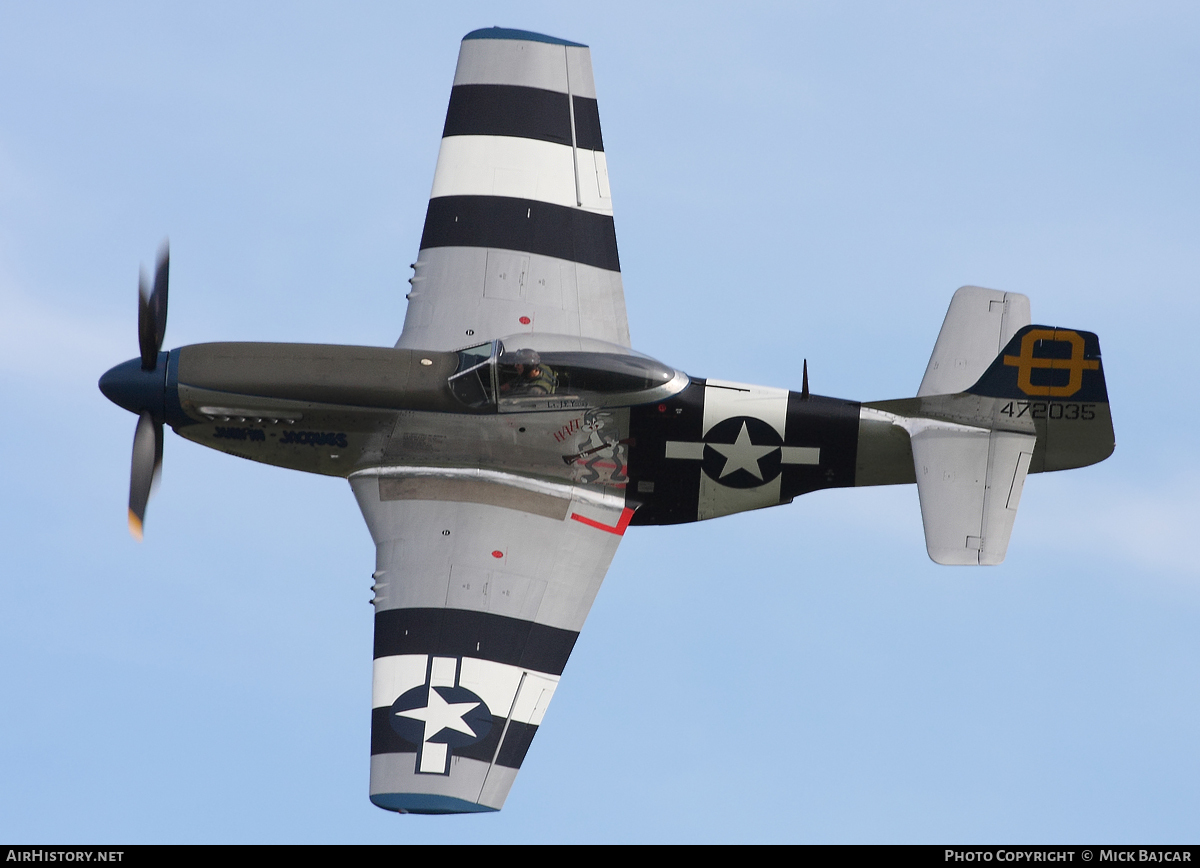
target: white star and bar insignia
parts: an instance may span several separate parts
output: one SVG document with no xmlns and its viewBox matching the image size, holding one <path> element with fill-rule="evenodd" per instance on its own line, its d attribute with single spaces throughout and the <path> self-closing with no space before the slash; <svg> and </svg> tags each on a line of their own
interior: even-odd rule
<svg viewBox="0 0 1200 868">
<path fill-rule="evenodd" d="M 780 463 L 784 465 L 817 465 L 820 461 L 820 449 L 816 447 L 802 447 L 768 444 L 755 444 L 749 430 L 748 421 L 744 419 L 734 443 L 674 441 L 666 441 L 665 457 L 669 459 L 704 461 L 705 446 L 713 448 L 726 460 L 716 479 L 719 483 L 738 470 L 743 470 L 755 478 L 765 482 L 761 464 L 762 460 L 778 450 L 781 454 Z"/>
</svg>

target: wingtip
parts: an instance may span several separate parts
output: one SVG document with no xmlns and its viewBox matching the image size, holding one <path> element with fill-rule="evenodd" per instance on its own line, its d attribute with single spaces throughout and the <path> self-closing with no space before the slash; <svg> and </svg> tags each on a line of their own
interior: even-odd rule
<svg viewBox="0 0 1200 868">
<path fill-rule="evenodd" d="M 472 31 L 463 37 L 463 41 L 486 39 L 525 41 L 539 42 L 565 46 L 587 48 L 587 45 L 548 35 L 520 29 L 497 27 L 483 28 Z"/>
</svg>

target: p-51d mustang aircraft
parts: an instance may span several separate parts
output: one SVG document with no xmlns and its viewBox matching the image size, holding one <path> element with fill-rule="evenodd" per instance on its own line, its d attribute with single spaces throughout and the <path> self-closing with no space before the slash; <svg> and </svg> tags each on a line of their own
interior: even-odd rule
<svg viewBox="0 0 1200 868">
<path fill-rule="evenodd" d="M 139 356 L 104 373 L 99 388 L 114 402 L 137 415 L 130 497 L 130 527 L 139 538 L 150 489 L 161 463 L 163 425 L 198 443 L 248 459 L 349 479 L 377 547 L 370 799 L 384 809 L 416 813 L 479 812 L 501 808 L 539 726 L 615 550 L 628 526 L 690 522 L 784 503 L 819 488 L 917 483 L 929 556 L 942 564 L 998 564 L 1004 558 L 1026 474 L 1089 465 L 1110 456 L 1115 444 L 1098 342 L 1089 332 L 1032 325 L 1026 296 L 967 286 L 955 293 L 916 398 L 865 404 L 810 394 L 806 374 L 800 392 L 689 376 L 630 348 L 604 148 L 588 47 L 535 33 L 495 28 L 471 32 L 462 42 L 404 326 L 396 348 L 216 342 L 162 352 L 169 268 L 165 249 L 152 286 L 140 284 Z"/>
</svg>

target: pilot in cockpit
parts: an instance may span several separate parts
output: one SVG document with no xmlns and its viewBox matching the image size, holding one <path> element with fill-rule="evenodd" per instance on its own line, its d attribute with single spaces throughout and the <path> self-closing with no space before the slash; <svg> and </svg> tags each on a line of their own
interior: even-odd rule
<svg viewBox="0 0 1200 868">
<path fill-rule="evenodd" d="M 500 356 L 498 374 L 500 394 L 505 397 L 530 396 L 539 396 L 553 394 L 557 388 L 557 378 L 553 370 L 542 362 L 538 353 L 531 349 L 526 348 L 510 352 L 505 352 Z"/>
</svg>

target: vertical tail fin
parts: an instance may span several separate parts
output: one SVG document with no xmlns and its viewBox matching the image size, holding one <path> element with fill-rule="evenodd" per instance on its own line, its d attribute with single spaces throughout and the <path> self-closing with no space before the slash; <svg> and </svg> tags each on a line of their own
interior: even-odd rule
<svg viewBox="0 0 1200 868">
<path fill-rule="evenodd" d="M 1029 301 L 1024 295 L 964 286 L 955 293 L 916 399 L 868 405 L 884 412 L 909 434 L 928 553 L 933 561 L 944 564 L 998 564 L 1004 560 L 1026 474 L 1078 467 L 1102 461 L 1113 452 L 1114 439 L 1098 339 L 1093 333 L 1030 324 Z"/>
<path fill-rule="evenodd" d="M 1030 472 L 1054 471 L 1090 465 L 1106 459 L 1114 451 L 1115 439 L 1098 338 L 1091 332 L 1033 325 L 1020 329 L 975 384 L 965 391 L 994 402 L 994 425 L 999 428 L 1033 429 L 1039 442 Z"/>
</svg>

